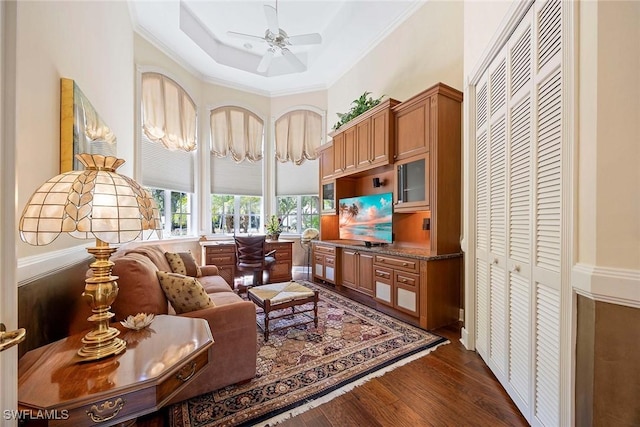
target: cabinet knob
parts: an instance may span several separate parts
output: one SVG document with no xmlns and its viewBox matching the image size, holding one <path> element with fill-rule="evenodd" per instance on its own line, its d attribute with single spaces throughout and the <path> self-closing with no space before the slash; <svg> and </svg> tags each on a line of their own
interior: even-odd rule
<svg viewBox="0 0 640 427">
<path fill-rule="evenodd" d="M 496 265 L 498 265 L 499 261 L 499 260 L 498 258 L 494 258 L 493 260 L 493 264 Z"/>
<path fill-rule="evenodd" d="M 407 265 L 408 267 L 408 263 L 407 262 L 403 262 L 403 264 L 402 265 L 406 267 Z"/>
<path fill-rule="evenodd" d="M 402 284 L 403 283 L 406 283 L 407 281 L 407 279 L 403 279 L 405 278 L 401 279 Z"/>
<path fill-rule="evenodd" d="M 515 272 L 520 272 L 521 268 L 520 265 L 515 265 L 512 267 L 512 271 Z"/>
</svg>

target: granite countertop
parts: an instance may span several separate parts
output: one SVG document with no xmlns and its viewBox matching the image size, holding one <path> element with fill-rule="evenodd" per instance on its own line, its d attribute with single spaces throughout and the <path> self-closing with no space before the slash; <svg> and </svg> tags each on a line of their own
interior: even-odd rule
<svg viewBox="0 0 640 427">
<path fill-rule="evenodd" d="M 315 240 L 311 240 L 312 244 L 322 244 L 337 247 L 368 251 L 374 253 L 390 255 L 394 255 L 423 260 L 435 260 L 462 257 L 462 252 L 447 254 L 431 255 L 429 248 L 403 246 L 399 246 L 394 244 L 368 247 L 365 246 L 364 242 L 352 240 L 325 240 L 321 241 Z"/>
</svg>

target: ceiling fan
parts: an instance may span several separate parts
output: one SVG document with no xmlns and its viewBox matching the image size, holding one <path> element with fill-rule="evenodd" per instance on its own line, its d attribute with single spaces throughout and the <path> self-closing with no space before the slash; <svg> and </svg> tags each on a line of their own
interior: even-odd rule
<svg viewBox="0 0 640 427">
<path fill-rule="evenodd" d="M 317 33 L 313 33 L 291 36 L 279 27 L 277 11 L 277 0 L 275 8 L 269 5 L 264 5 L 264 9 L 267 23 L 267 27 L 264 37 L 230 31 L 226 32 L 229 36 L 241 38 L 254 41 L 266 42 L 269 46 L 268 50 L 263 56 L 257 68 L 257 72 L 266 72 L 268 69 L 275 54 L 279 51 L 298 72 L 306 70 L 305 64 L 294 54 L 288 48 L 288 46 L 319 44 L 322 40 L 321 35 Z"/>
</svg>

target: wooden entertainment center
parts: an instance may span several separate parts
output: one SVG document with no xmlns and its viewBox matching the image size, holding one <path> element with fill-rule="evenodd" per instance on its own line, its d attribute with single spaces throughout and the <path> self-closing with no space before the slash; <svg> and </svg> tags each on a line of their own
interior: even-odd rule
<svg viewBox="0 0 640 427">
<path fill-rule="evenodd" d="M 460 248 L 461 224 L 461 111 L 462 93 L 440 82 L 404 102 L 389 99 L 330 133 L 333 140 L 319 148 L 320 168 L 320 192 L 322 212 L 319 241 L 313 241 L 313 281 L 332 285 L 360 301 L 425 329 L 432 329 L 458 321 L 460 305 L 462 256 Z M 362 241 L 340 239 L 339 224 L 339 199 L 393 192 L 393 243 L 368 248 Z"/>
</svg>

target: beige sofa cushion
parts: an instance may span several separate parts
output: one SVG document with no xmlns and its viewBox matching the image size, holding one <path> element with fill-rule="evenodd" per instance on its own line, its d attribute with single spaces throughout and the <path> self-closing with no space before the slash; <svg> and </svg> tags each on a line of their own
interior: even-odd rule
<svg viewBox="0 0 640 427">
<path fill-rule="evenodd" d="M 169 264 L 172 272 L 184 275 L 198 278 L 202 276 L 202 272 L 200 268 L 197 264 L 191 252 L 181 252 L 175 253 L 169 252 L 165 252 L 165 257 Z"/>
<path fill-rule="evenodd" d="M 203 287 L 196 278 L 182 275 L 181 274 L 161 271 L 157 271 L 157 276 L 166 296 L 177 314 L 189 312 L 215 306 Z"/>
</svg>

